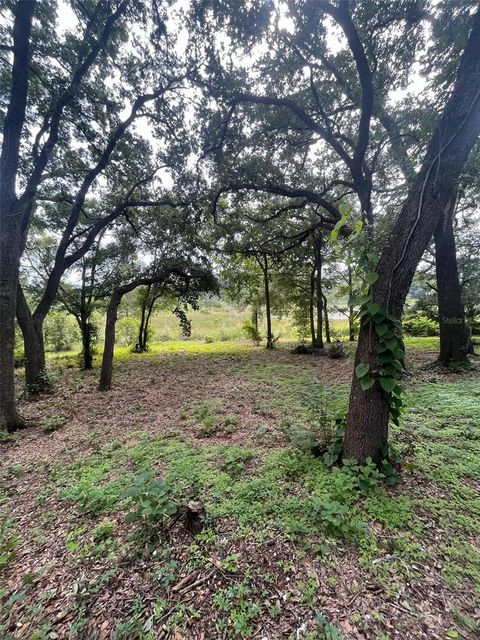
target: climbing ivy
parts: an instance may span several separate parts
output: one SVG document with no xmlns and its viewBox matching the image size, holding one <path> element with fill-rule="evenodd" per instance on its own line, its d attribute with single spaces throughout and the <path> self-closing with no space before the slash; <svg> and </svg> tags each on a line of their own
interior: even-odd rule
<svg viewBox="0 0 480 640">
<path fill-rule="evenodd" d="M 402 404 L 401 394 L 402 390 L 399 379 L 403 371 L 404 352 L 402 337 L 402 326 L 400 320 L 389 313 L 374 301 L 372 294 L 372 286 L 378 278 L 376 268 L 379 258 L 376 254 L 368 252 L 361 262 L 364 269 L 363 279 L 366 291 L 359 297 L 350 301 L 350 304 L 360 305 L 360 316 L 363 323 L 368 325 L 371 342 L 374 338 L 374 332 L 377 341 L 376 352 L 376 364 L 372 367 L 366 363 L 359 363 L 355 369 L 355 373 L 360 382 L 361 388 L 366 392 L 377 382 L 385 393 L 388 401 L 390 416 L 394 424 L 398 425 Z"/>
<path fill-rule="evenodd" d="M 377 265 L 380 258 L 377 254 L 365 249 L 369 244 L 364 236 L 362 221 L 357 221 L 348 234 L 347 243 L 356 255 L 358 263 L 358 271 L 363 284 L 363 289 L 359 295 L 349 300 L 349 306 L 360 306 L 360 317 L 363 324 L 367 324 L 370 332 L 370 341 L 377 340 L 376 354 L 376 362 L 373 367 L 366 363 L 359 363 L 355 369 L 355 374 L 359 379 L 361 388 L 366 391 L 372 388 L 374 384 L 378 383 L 386 395 L 389 406 L 389 412 L 393 423 L 398 425 L 401 412 L 402 402 L 401 394 L 402 390 L 399 379 L 403 371 L 404 352 L 402 337 L 402 326 L 400 320 L 390 314 L 373 300 L 372 287 L 378 279 Z M 349 210 L 343 209 L 341 218 L 331 233 L 331 241 L 336 242 L 341 228 L 349 223 Z"/>
</svg>

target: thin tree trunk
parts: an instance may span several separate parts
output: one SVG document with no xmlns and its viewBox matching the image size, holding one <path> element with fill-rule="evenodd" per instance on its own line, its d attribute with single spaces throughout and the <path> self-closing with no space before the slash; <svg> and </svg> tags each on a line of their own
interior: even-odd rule
<svg viewBox="0 0 480 640">
<path fill-rule="evenodd" d="M 331 339 L 330 328 L 328 312 L 327 303 L 327 299 L 326 297 L 323 293 L 322 296 L 324 313 L 324 317 L 325 333 L 326 341 L 329 345 L 331 343 Z"/>
<path fill-rule="evenodd" d="M 272 317 L 272 314 L 270 304 L 270 276 L 268 272 L 268 259 L 266 255 L 263 255 L 263 260 L 257 259 L 263 273 L 263 284 L 265 296 L 265 316 L 267 323 L 267 342 L 266 349 L 273 349 Z"/>
<path fill-rule="evenodd" d="M 257 332 L 258 334 L 259 328 L 258 308 L 253 306 L 252 314 L 252 321 L 254 325 Z"/>
<path fill-rule="evenodd" d="M 320 235 L 314 238 L 314 254 L 315 276 L 315 290 L 316 312 L 316 332 L 315 341 L 312 343 L 314 348 L 323 349 L 324 345 L 323 340 L 323 311 L 322 288 L 322 236 Z"/>
<path fill-rule="evenodd" d="M 147 350 L 148 346 L 148 339 L 149 335 L 148 332 L 150 319 L 152 314 L 155 303 L 158 297 L 153 297 L 149 305 L 145 320 L 144 326 L 143 339 L 143 350 Z"/>
<path fill-rule="evenodd" d="M 311 273 L 310 280 L 310 285 L 309 308 L 309 319 L 310 325 L 311 341 L 313 347 L 316 341 L 315 326 L 315 317 L 314 313 L 315 307 L 315 269 L 313 269 Z"/>
<path fill-rule="evenodd" d="M 273 349 L 274 344 L 273 343 L 272 325 L 271 318 L 271 312 L 270 295 L 269 282 L 268 259 L 266 255 L 264 255 L 263 266 L 264 284 L 265 300 L 266 312 L 267 334 L 267 340 L 266 349 Z"/>
<path fill-rule="evenodd" d="M 437 226 L 434 234 L 436 259 L 436 276 L 438 300 L 440 338 L 440 346 L 439 363 L 446 367 L 454 363 L 468 363 L 468 332 L 465 321 L 464 307 L 462 302 L 461 289 L 457 265 L 455 240 L 453 228 L 453 219 L 455 203 L 444 215 Z"/>
<path fill-rule="evenodd" d="M 141 316 L 139 330 L 138 335 L 138 339 L 136 347 L 136 351 L 141 352 L 146 349 L 145 323 L 146 317 L 146 310 L 151 287 L 149 285 L 142 300 L 141 309 Z"/>
<path fill-rule="evenodd" d="M 105 330 L 105 336 L 101 372 L 99 384 L 99 390 L 104 391 L 109 390 L 111 386 L 113 363 L 116 324 L 118 313 L 118 307 L 122 298 L 122 293 L 117 290 L 113 292 L 107 311 Z"/>
<path fill-rule="evenodd" d="M 82 336 L 82 347 L 83 365 L 85 370 L 91 370 L 93 367 L 92 337 L 92 326 L 90 322 L 88 317 L 82 316 L 79 323 Z"/>
<path fill-rule="evenodd" d="M 415 179 L 394 225 L 377 267 L 378 280 L 370 289 L 372 301 L 397 318 L 401 318 L 404 303 L 417 266 L 437 226 L 454 201 L 458 179 L 471 150 L 480 132 L 480 11 L 473 17 L 473 26 L 459 66 L 454 89 L 445 107 L 443 115 L 433 135 L 420 170 Z M 364 463 L 368 456 L 377 463 L 384 457 L 388 443 L 389 408 L 387 395 L 377 382 L 367 391 L 363 391 L 358 378 L 354 374 L 352 382 L 344 445 L 344 456 Z M 369 365 L 372 372 L 377 368 L 376 349 L 378 345 L 378 337 L 364 317 L 361 326 L 355 364 L 364 363 Z"/>
</svg>

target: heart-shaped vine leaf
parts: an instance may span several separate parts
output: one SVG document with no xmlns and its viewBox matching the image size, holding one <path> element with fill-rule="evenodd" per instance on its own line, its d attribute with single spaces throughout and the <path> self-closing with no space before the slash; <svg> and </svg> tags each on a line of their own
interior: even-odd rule
<svg viewBox="0 0 480 640">
<path fill-rule="evenodd" d="M 370 368 L 370 365 L 365 363 L 361 363 L 357 365 L 355 369 L 355 373 L 358 378 L 361 378 L 367 374 Z"/>
<path fill-rule="evenodd" d="M 395 387 L 397 383 L 395 378 L 391 377 L 381 377 L 379 381 L 382 388 L 382 389 L 388 393 L 392 392 Z"/>
<path fill-rule="evenodd" d="M 367 375 L 361 378 L 360 381 L 361 388 L 365 391 L 371 388 L 375 382 L 375 379 Z"/>
</svg>

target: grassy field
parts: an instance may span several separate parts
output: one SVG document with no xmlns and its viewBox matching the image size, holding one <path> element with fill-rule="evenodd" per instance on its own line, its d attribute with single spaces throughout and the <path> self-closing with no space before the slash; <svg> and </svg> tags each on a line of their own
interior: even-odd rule
<svg viewBox="0 0 480 640">
<path fill-rule="evenodd" d="M 149 353 L 154 354 L 184 352 L 216 353 L 220 351 L 234 352 L 242 347 L 234 344 L 222 347 L 220 343 L 229 343 L 238 341 L 245 342 L 247 338 L 242 330 L 242 324 L 251 317 L 248 311 L 239 311 L 233 307 L 224 306 L 201 309 L 189 312 L 193 335 L 188 339 L 182 338 L 178 321 L 170 312 L 161 311 L 152 317 L 151 324 L 152 331 Z M 281 318 L 273 316 L 273 331 L 278 340 L 278 344 L 284 346 L 289 343 L 293 346 L 299 342 L 298 333 L 290 318 L 286 317 Z M 431 351 L 439 351 L 439 337 L 412 337 L 407 335 L 404 340 L 407 347 Z M 337 340 L 348 341 L 348 323 L 346 319 L 332 318 L 330 322 L 332 339 Z M 126 335 L 120 319 L 117 329 L 116 357 L 123 359 L 129 356 L 131 349 L 124 346 Z M 78 343 L 73 350 L 58 353 L 49 352 L 47 357 L 51 360 L 70 360 L 72 364 L 81 347 Z M 101 340 L 97 346 L 98 353 L 102 348 Z M 127 320 L 136 327 L 134 319 Z M 203 343 L 216 346 L 202 346 Z M 261 333 L 265 334 L 264 326 Z"/>
<path fill-rule="evenodd" d="M 170 341 L 155 344 L 148 354 L 137 355 L 118 349 L 112 392 L 101 394 L 96 391 L 98 371 L 81 372 L 66 358 L 58 359 L 55 392 L 38 400 L 22 402 L 21 411 L 36 421 L 29 429 L 3 439 L 2 447 L 0 548 L 1 586 L 0 637 L 4 639 L 88 638 L 117 640 L 267 638 L 271 640 L 367 640 L 477 638 L 480 627 L 480 383 L 477 371 L 442 376 L 423 369 L 433 354 L 416 349 L 407 350 L 412 376 L 406 380 L 406 408 L 399 428 L 394 426 L 391 439 L 402 464 L 398 485 L 386 485 L 373 469 L 326 465 L 323 459 L 312 454 L 312 441 L 331 438 L 336 418 L 344 415 L 351 373 L 350 360 L 294 355 L 282 347 L 271 353 L 243 342 Z M 192 500 L 200 501 L 204 514 L 199 533 L 187 527 L 183 509 Z M 125 517 L 141 504 L 157 517 L 128 522 Z M 159 495 L 145 473 L 167 481 Z M 178 519 L 165 515 L 165 508 L 176 508 Z"/>
</svg>

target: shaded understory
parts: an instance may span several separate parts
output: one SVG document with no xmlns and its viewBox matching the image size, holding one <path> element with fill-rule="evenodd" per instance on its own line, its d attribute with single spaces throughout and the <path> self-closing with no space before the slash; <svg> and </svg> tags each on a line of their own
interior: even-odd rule
<svg viewBox="0 0 480 640">
<path fill-rule="evenodd" d="M 34 402 L 23 402 L 22 413 L 38 420 L 36 425 L 2 442 L 2 522 L 0 530 L 1 598 L 0 638 L 62 638 L 121 639 L 148 638 L 391 639 L 478 638 L 480 613 L 480 379 L 477 372 L 446 376 L 419 369 L 433 354 L 411 352 L 405 417 L 391 439 L 406 464 L 400 485 L 390 486 L 374 481 L 361 491 L 346 470 L 328 467 L 309 452 L 309 437 L 327 435 L 346 404 L 351 367 L 349 361 L 289 354 L 285 349 L 270 353 L 238 343 L 203 345 L 188 344 L 170 352 L 120 357 L 111 393 L 96 392 L 97 372 L 78 372 L 65 359 L 57 361 L 55 393 Z M 172 488 L 171 500 L 180 505 L 193 496 L 206 504 L 205 528 L 195 537 L 178 522 L 167 532 L 140 533 L 138 525 L 124 523 L 130 502 L 120 495 L 145 470 L 167 478 Z"/>
</svg>

